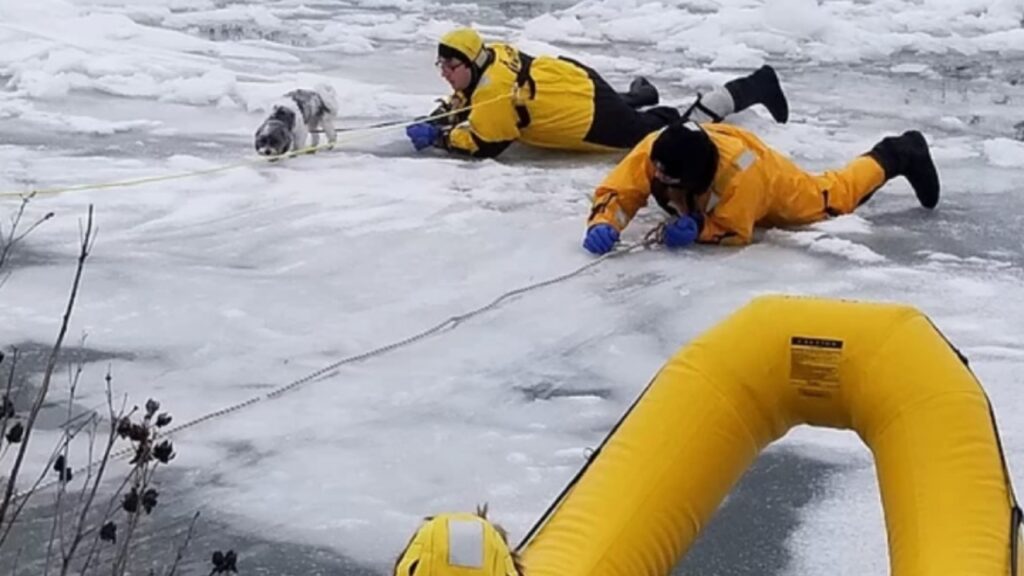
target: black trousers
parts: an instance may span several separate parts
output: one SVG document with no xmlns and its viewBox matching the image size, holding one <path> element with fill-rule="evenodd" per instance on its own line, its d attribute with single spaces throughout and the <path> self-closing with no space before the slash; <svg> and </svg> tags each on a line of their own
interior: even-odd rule
<svg viewBox="0 0 1024 576">
<path fill-rule="evenodd" d="M 594 84 L 594 112 L 591 126 L 584 138 L 586 142 L 615 148 L 630 149 L 651 133 L 679 120 L 681 115 L 678 109 L 668 106 L 657 106 L 640 111 L 633 108 L 594 70 L 574 60 L 562 57 L 567 61 L 583 69 Z"/>
</svg>

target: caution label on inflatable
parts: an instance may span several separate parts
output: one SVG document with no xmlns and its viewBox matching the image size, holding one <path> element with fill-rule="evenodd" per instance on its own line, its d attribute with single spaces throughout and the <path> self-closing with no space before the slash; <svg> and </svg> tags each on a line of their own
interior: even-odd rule
<svg viewBox="0 0 1024 576">
<path fill-rule="evenodd" d="M 791 340 L 790 355 L 790 383 L 797 387 L 800 394 L 815 397 L 830 398 L 840 385 L 839 368 L 842 355 L 843 342 L 839 340 L 793 336 Z"/>
</svg>

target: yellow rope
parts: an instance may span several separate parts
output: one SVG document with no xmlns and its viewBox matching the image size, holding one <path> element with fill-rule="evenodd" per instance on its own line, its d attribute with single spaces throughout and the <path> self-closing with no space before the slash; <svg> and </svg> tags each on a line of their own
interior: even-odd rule
<svg viewBox="0 0 1024 576">
<path fill-rule="evenodd" d="M 336 143 L 329 142 L 315 146 L 311 146 L 274 156 L 252 157 L 239 162 L 203 169 L 182 172 L 159 176 L 154 176 L 98 183 L 30 190 L 26 192 L 0 192 L 0 197 L 25 197 L 29 195 L 54 195 L 70 192 L 89 190 L 97 190 L 128 187 L 150 183 L 174 180 L 228 171 L 244 167 L 293 158 L 297 156 L 334 148 L 338 143 L 354 141 L 364 136 L 381 131 L 405 127 L 415 124 L 449 117 L 469 111 L 476 107 L 489 104 L 512 97 L 514 94 L 506 94 L 483 102 L 475 103 L 469 106 L 436 114 L 422 119 L 417 119 L 402 123 L 379 127 L 355 128 L 343 133 L 347 138 L 339 137 Z"/>
</svg>

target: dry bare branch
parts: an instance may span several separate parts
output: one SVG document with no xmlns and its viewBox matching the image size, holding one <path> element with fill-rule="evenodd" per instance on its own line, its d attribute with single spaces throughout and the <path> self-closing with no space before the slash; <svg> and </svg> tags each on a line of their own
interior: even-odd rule
<svg viewBox="0 0 1024 576">
<path fill-rule="evenodd" d="M 196 523 L 200 515 L 200 511 L 196 511 L 192 518 L 185 538 L 182 544 L 178 547 L 175 558 L 166 576 L 174 576 L 187 548 L 191 541 Z"/>
<path fill-rule="evenodd" d="M 63 559 L 61 575 L 65 576 L 70 569 L 71 563 L 79 546 L 87 534 L 87 528 L 86 521 L 88 512 L 91 509 L 111 456 L 112 450 L 117 437 L 117 425 L 126 410 L 123 402 L 120 410 L 116 412 L 114 408 L 110 369 L 108 369 L 105 379 L 110 425 L 107 441 L 94 478 L 92 476 L 92 459 L 90 454 L 89 472 L 87 477 L 87 488 L 88 495 L 81 508 L 71 544 Z M 98 525 L 105 523 L 113 507 L 108 507 L 108 512 L 99 520 Z M 86 567 L 93 551 L 92 549 L 87 557 Z M 98 529 L 96 542 L 100 541 Z M 88 485 L 90 478 L 92 482 L 90 487 Z M 82 571 L 84 574 L 85 566 Z"/>
<path fill-rule="evenodd" d="M 85 263 L 90 251 L 94 239 L 93 216 L 93 206 L 89 205 L 87 221 L 80 237 L 80 247 L 75 274 L 56 342 L 50 351 L 40 390 L 30 410 L 25 426 L 24 436 L 5 488 L 3 500 L 0 504 L 0 527 L 7 520 L 9 529 L 16 520 L 16 514 L 7 517 L 11 504 L 14 499 L 16 482 L 25 457 L 35 422 L 46 398 L 71 317 L 78 294 Z M 31 496 L 31 492 L 24 495 L 25 502 Z M 17 239 L 25 237 L 21 235 Z"/>
<path fill-rule="evenodd" d="M 13 402 L 12 397 L 13 385 L 20 351 L 16 348 L 12 348 L 10 367 L 4 393 L 3 398 Z M 8 426 L 11 419 L 8 415 L 4 414 L 0 416 L 0 459 L 1 461 L 10 444 L 5 444 Z"/>
<path fill-rule="evenodd" d="M 87 536 L 91 533 L 95 534 L 83 564 L 79 571 L 80 576 L 85 576 L 91 566 L 92 561 L 97 557 L 101 536 L 101 529 L 83 531 L 83 536 Z M 116 413 L 121 415 L 114 419 L 114 409 L 110 383 L 111 378 L 108 370 L 107 378 L 108 400 L 108 408 L 111 415 L 111 424 L 113 431 L 113 439 L 117 438 L 116 429 L 121 419 L 134 412 L 134 408 L 131 412 L 126 412 L 127 398 L 123 398 L 120 410 Z M 111 518 L 116 509 L 118 499 L 130 480 L 130 476 L 126 476 L 110 498 L 104 511 L 96 525 L 101 526 Z M 101 466 L 105 468 L 110 459 L 111 450 L 113 445 L 113 440 L 111 440 L 101 461 Z M 92 499 L 99 484 L 98 479 L 94 485 Z M 97 476 L 103 476 L 99 472 Z"/>
<path fill-rule="evenodd" d="M 34 193 L 24 196 L 18 210 L 13 217 L 10 229 L 6 237 L 2 233 L 2 229 L 0 229 L 0 271 L 2 271 L 15 246 L 29 234 L 43 223 L 54 216 L 54 212 L 49 212 L 29 226 L 27 230 L 19 233 L 18 229 L 24 216 L 27 206 L 36 193 Z M 0 276 L 0 288 L 6 280 L 6 276 Z"/>
</svg>

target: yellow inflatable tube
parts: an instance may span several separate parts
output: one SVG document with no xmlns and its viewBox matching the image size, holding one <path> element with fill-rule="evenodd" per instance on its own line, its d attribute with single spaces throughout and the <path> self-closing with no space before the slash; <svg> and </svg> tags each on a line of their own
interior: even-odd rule
<svg viewBox="0 0 1024 576">
<path fill-rule="evenodd" d="M 856 431 L 875 457 L 888 536 L 892 576 L 977 575 L 1024 575 L 1016 549 L 1020 520 L 987 397 L 970 371 L 929 320 L 917 310 L 903 306 L 778 297 L 759 298 L 681 350 L 667 364 L 521 548 L 526 576 L 664 576 L 678 563 L 733 486 L 763 448 L 800 423 Z"/>
</svg>

